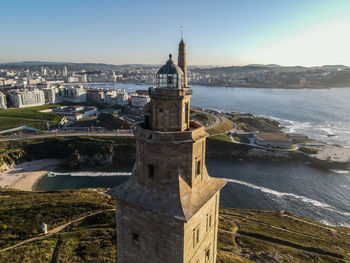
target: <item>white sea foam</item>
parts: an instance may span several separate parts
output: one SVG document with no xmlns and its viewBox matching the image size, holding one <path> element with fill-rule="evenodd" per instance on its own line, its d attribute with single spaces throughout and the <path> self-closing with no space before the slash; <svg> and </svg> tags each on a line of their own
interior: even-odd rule
<svg viewBox="0 0 350 263">
<path fill-rule="evenodd" d="M 348 227 L 349 229 L 350 225 L 350 224 L 343 222 L 342 223 L 338 223 L 337 226 Z"/>
<path fill-rule="evenodd" d="M 349 141 L 350 129 L 350 122 L 334 121 L 329 121 L 317 123 L 313 122 L 301 122 L 293 120 L 286 119 L 269 116 L 260 114 L 258 116 L 274 120 L 279 122 L 284 127 L 285 127 L 284 131 L 291 133 L 300 133 L 308 135 L 311 138 L 322 141 L 339 144 L 345 147 L 350 147 Z M 327 135 L 337 135 L 330 137 Z"/>
<path fill-rule="evenodd" d="M 350 171 L 349 170 L 345 170 L 333 169 L 328 170 L 333 173 L 340 174 L 350 174 Z"/>
<path fill-rule="evenodd" d="M 49 177 L 62 176 L 62 175 L 69 176 L 87 176 L 91 177 L 106 176 L 130 176 L 131 174 L 131 172 L 102 172 L 86 171 L 83 171 L 79 172 L 73 172 L 65 173 L 53 172 L 49 172 L 48 175 Z"/>
<path fill-rule="evenodd" d="M 330 205 L 310 198 L 303 196 L 291 193 L 281 192 L 264 187 L 252 184 L 247 182 L 234 179 L 225 178 L 221 178 L 229 182 L 247 186 L 248 187 L 269 194 L 274 195 L 278 197 L 289 197 L 295 199 L 300 200 L 306 203 L 312 204 L 313 206 L 318 207 L 334 212 L 347 216 L 350 216 L 350 213 L 337 210 L 336 208 Z"/>
<path fill-rule="evenodd" d="M 334 226 L 334 224 L 332 224 L 328 221 L 324 219 L 323 219 L 319 221 L 320 223 L 330 226 Z"/>
</svg>

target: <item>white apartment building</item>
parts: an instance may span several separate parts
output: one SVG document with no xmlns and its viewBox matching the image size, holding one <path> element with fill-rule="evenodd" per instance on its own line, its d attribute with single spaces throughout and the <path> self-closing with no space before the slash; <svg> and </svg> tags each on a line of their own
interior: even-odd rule
<svg viewBox="0 0 350 263">
<path fill-rule="evenodd" d="M 119 105 L 125 106 L 128 105 L 128 100 L 129 96 L 128 95 L 125 91 L 126 90 L 120 90 L 117 94 L 116 99 L 116 103 Z"/>
<path fill-rule="evenodd" d="M 81 81 L 81 77 L 79 76 L 70 76 L 69 78 L 68 76 L 68 81 L 69 83 L 80 82 Z"/>
<path fill-rule="evenodd" d="M 44 93 L 45 97 L 45 103 L 48 104 L 54 104 L 59 103 L 63 101 L 63 97 L 61 96 L 59 96 L 59 90 L 63 88 L 62 86 L 60 87 L 52 86 L 54 87 L 50 87 L 44 88 L 42 89 Z"/>
<path fill-rule="evenodd" d="M 53 86 L 52 87 L 44 88 L 43 91 L 45 95 L 45 102 L 48 104 L 52 104 L 59 103 L 65 101 L 77 103 L 82 102 L 86 102 L 86 92 L 83 86 L 68 87 L 58 86 L 60 87 Z"/>
<path fill-rule="evenodd" d="M 2 93 L 0 91 L 0 109 L 6 109 L 7 107 L 6 96 Z"/>
<path fill-rule="evenodd" d="M 83 74 L 85 75 L 82 75 L 82 82 L 84 83 L 88 82 L 87 74 Z"/>
<path fill-rule="evenodd" d="M 43 91 L 35 88 L 35 89 L 14 90 L 9 93 L 10 95 L 10 100 L 13 106 L 16 107 L 20 108 L 27 107 L 36 106 L 45 104 L 45 96 Z"/>
<path fill-rule="evenodd" d="M 68 87 L 60 88 L 59 91 L 58 96 L 61 96 L 64 102 L 65 101 L 77 103 L 82 102 L 86 102 L 86 92 L 83 86 L 77 86 L 73 87 Z"/>
</svg>

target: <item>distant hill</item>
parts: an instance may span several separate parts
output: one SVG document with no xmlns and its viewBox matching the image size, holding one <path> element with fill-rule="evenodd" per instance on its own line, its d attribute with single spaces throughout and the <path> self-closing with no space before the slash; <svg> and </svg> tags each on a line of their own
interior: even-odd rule
<svg viewBox="0 0 350 263">
<path fill-rule="evenodd" d="M 130 68 L 153 67 L 158 67 L 161 65 L 153 64 L 120 64 L 120 65 L 100 63 L 90 63 L 56 62 L 30 61 L 25 61 L 21 62 L 16 62 L 0 63 L 0 68 L 13 67 L 13 68 L 28 67 L 62 67 L 67 66 L 71 71 L 84 69 L 87 70 L 110 70 L 120 68 Z M 350 69 L 350 68 L 344 65 L 328 65 L 307 67 L 301 66 L 285 66 L 274 64 L 249 64 L 242 66 L 203 66 L 189 65 L 188 68 L 194 70 L 217 72 L 221 71 L 226 72 L 239 71 L 264 70 L 273 70 L 281 72 L 286 72 L 291 71 L 298 72 L 307 70 L 318 69 L 331 70 L 346 69 Z"/>
<path fill-rule="evenodd" d="M 100 63 L 84 63 L 62 62 L 52 62 L 32 61 L 25 61 L 21 62 L 16 62 L 0 63 L 0 68 L 11 68 L 16 69 L 26 67 L 30 67 L 34 69 L 39 67 L 56 68 L 62 68 L 65 66 L 71 71 L 78 71 L 83 69 L 92 71 L 95 70 L 111 70 L 119 68 L 129 68 L 152 67 L 159 67 L 160 65 L 137 64 L 129 64 L 119 65 Z"/>
</svg>

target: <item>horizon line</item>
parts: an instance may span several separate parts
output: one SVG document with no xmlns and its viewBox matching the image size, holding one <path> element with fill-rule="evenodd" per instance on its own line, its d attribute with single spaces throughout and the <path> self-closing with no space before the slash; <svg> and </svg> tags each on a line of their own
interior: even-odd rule
<svg viewBox="0 0 350 263">
<path fill-rule="evenodd" d="M 163 64 L 140 63 L 133 63 L 115 64 L 100 62 L 71 62 L 47 61 L 31 60 L 27 60 L 25 61 L 18 61 L 4 62 L 0 62 L 0 65 L 22 64 L 25 65 L 30 63 L 34 64 L 37 63 L 46 64 L 44 63 L 53 64 L 101 64 L 113 66 L 121 66 L 134 65 L 155 66 L 159 66 Z M 221 64 L 215 65 L 189 65 L 186 67 L 234 67 L 255 66 L 266 66 L 287 67 L 300 67 L 311 68 L 329 66 L 338 66 L 349 67 L 348 65 L 340 64 L 332 64 L 314 65 L 310 66 L 300 65 L 284 65 L 272 63 L 267 64 L 257 63 L 248 63 L 250 64 L 245 64 L 219 65 Z"/>
</svg>

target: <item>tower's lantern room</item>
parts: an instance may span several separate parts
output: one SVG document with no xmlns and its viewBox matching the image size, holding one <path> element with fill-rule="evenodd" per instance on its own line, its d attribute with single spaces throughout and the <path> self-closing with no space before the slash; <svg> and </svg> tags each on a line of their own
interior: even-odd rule
<svg viewBox="0 0 350 263">
<path fill-rule="evenodd" d="M 185 87 L 184 74 L 180 67 L 176 65 L 172 59 L 172 55 L 170 54 L 168 60 L 165 65 L 162 66 L 158 71 L 156 75 L 157 83 L 157 87 L 164 88 L 169 88 L 182 89 Z"/>
</svg>

